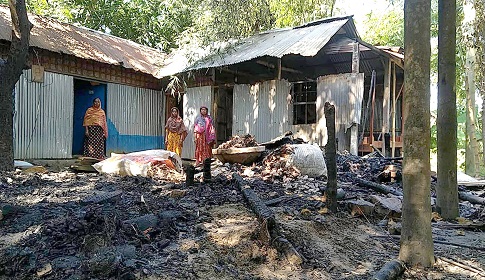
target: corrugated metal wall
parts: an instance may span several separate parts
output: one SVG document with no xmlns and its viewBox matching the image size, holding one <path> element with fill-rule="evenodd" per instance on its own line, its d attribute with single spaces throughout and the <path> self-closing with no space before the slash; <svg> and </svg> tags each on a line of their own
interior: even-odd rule
<svg viewBox="0 0 485 280">
<path fill-rule="evenodd" d="M 344 149 L 349 150 L 350 146 L 350 134 L 346 131 L 355 123 L 360 124 L 363 97 L 364 87 L 364 73 L 344 73 L 346 74 L 332 75 L 319 77 L 317 81 L 317 90 L 318 94 L 317 101 L 317 113 L 320 117 L 322 114 L 324 118 L 320 118 L 319 125 L 325 122 L 324 113 L 324 103 L 329 102 L 335 106 L 336 114 L 336 132 L 339 143 L 339 148 L 340 150 Z"/>
<path fill-rule="evenodd" d="M 317 81 L 317 90 L 322 99 L 322 109 L 325 102 L 329 102 L 336 106 L 336 124 L 343 124 L 349 127 L 354 123 L 360 123 L 363 95 L 364 77 L 363 73 L 349 73 L 345 74 L 333 75 L 319 77 Z"/>
<path fill-rule="evenodd" d="M 236 135 L 253 134 L 258 142 L 266 142 L 278 136 L 291 129 L 291 125 L 289 109 L 289 96 L 291 84 L 284 80 L 274 80 L 252 85 L 247 85 L 243 84 L 234 86 L 234 96 L 233 129 L 232 134 Z"/>
<path fill-rule="evenodd" d="M 195 148 L 193 136 L 193 129 L 195 118 L 200 114 L 199 112 L 200 106 L 206 106 L 209 110 L 209 112 L 212 112 L 212 97 L 213 95 L 212 86 L 206 86 L 200 87 L 188 88 L 185 93 L 183 97 L 183 116 L 184 122 L 188 129 L 188 134 L 183 146 L 182 155 L 183 158 L 194 158 L 195 154 Z"/>
<path fill-rule="evenodd" d="M 109 134 L 107 142 L 107 156 L 112 152 L 130 152 L 151 149 L 159 149 L 163 147 L 163 132 L 164 128 L 163 103 L 163 98 L 160 91 L 133 87 L 124 85 L 108 83 L 107 88 L 107 113 Z"/>
<path fill-rule="evenodd" d="M 316 103 L 317 113 L 317 124 L 293 125 L 292 114 L 293 110 L 290 96 L 291 84 L 285 80 L 269 81 L 253 85 L 240 84 L 234 86 L 234 104 L 233 135 L 253 134 L 259 142 L 265 142 L 281 135 L 288 130 L 293 131 L 296 137 L 300 137 L 307 141 L 322 146 L 326 145 L 327 139 L 326 122 L 324 112 L 324 104 L 328 101 L 335 105 L 337 109 L 337 126 L 342 126 L 337 135 L 343 147 L 348 144 L 345 126 L 349 127 L 352 123 L 360 123 L 360 115 L 362 104 L 364 80 L 364 74 L 345 74 L 319 77 L 317 84 L 317 99 Z"/>
<path fill-rule="evenodd" d="M 73 132 L 72 128 L 73 118 L 73 78 L 70 76 L 46 72 L 44 74 L 44 83 L 31 82 L 31 70 L 25 70 L 20 78 L 15 90 L 14 141 L 14 156 L 16 159 L 65 158 L 72 158 L 72 136 Z"/>
</svg>

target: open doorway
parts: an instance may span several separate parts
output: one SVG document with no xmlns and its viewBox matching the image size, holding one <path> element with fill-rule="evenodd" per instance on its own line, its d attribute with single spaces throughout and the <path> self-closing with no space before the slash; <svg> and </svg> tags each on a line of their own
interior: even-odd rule
<svg viewBox="0 0 485 280">
<path fill-rule="evenodd" d="M 175 107 L 178 108 L 180 117 L 183 117 L 183 93 L 178 93 L 174 96 L 168 93 L 166 93 L 166 98 L 165 117 L 165 122 L 170 116 L 171 112 L 171 108 Z"/>
<path fill-rule="evenodd" d="M 216 130 L 217 146 L 224 142 L 228 140 L 232 136 L 233 116 L 233 87 L 220 86 L 214 89 L 214 97 L 213 114 L 215 125 Z"/>
<path fill-rule="evenodd" d="M 106 113 L 106 99 L 107 85 L 102 83 L 83 80 L 78 79 L 74 79 L 74 107 L 72 152 L 73 156 L 79 155 L 83 155 L 84 138 L 85 130 L 83 126 L 84 115 L 87 109 L 91 107 L 95 98 L 99 98 L 101 101 L 101 107 Z"/>
</svg>

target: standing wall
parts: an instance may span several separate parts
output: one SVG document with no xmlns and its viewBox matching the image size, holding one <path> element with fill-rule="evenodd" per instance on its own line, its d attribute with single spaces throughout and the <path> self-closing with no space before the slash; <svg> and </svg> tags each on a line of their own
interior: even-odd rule
<svg viewBox="0 0 485 280">
<path fill-rule="evenodd" d="M 317 101 L 317 116 L 323 116 L 319 121 L 319 126 L 323 126 L 322 122 L 325 122 L 324 113 L 324 103 L 329 102 L 335 106 L 336 128 L 336 136 L 338 139 L 338 150 L 349 150 L 350 146 L 350 131 L 347 130 L 354 124 L 360 124 L 364 87 L 364 73 L 345 73 L 347 74 L 332 75 L 319 77 L 317 81 L 317 90 L 318 94 Z"/>
<path fill-rule="evenodd" d="M 117 84 L 109 83 L 107 86 L 107 117 L 109 134 L 106 147 L 108 157 L 112 152 L 121 153 L 125 153 L 143 150 L 163 148 L 164 143 L 163 132 L 164 128 L 163 103 L 162 95 L 160 91 L 152 90 Z"/>
<path fill-rule="evenodd" d="M 253 85 L 239 84 L 234 86 L 234 98 L 233 135 L 253 134 L 258 142 L 265 142 L 281 135 L 285 132 L 291 130 L 296 137 L 300 137 L 304 140 L 322 146 L 326 145 L 327 140 L 326 123 L 324 112 L 324 104 L 328 101 L 336 106 L 336 113 L 339 144 L 340 149 L 349 149 L 349 135 L 346 130 L 354 123 L 360 123 L 360 114 L 362 106 L 364 79 L 364 73 L 356 74 L 342 74 L 319 77 L 317 81 L 317 96 L 316 105 L 317 123 L 293 125 L 293 107 L 291 97 L 291 83 L 284 80 L 277 80 L 267 81 Z"/>
<path fill-rule="evenodd" d="M 200 114 L 199 110 L 201 106 L 206 106 L 211 113 L 212 111 L 212 86 L 204 86 L 200 87 L 188 88 L 185 93 L 183 97 L 183 116 L 184 122 L 188 130 L 188 134 L 183 146 L 182 155 L 183 158 L 194 158 L 195 152 L 195 148 L 193 134 L 193 129 L 195 118 Z"/>
<path fill-rule="evenodd" d="M 234 99 L 233 103 L 234 109 L 233 114 L 233 135 L 238 135 L 253 134 L 258 142 L 266 142 L 278 136 L 291 129 L 291 123 L 289 111 L 289 96 L 291 84 L 284 80 L 267 81 L 253 85 L 239 84 L 234 86 Z"/>
<path fill-rule="evenodd" d="M 72 147 L 73 99 L 73 78 L 70 76 L 46 72 L 44 74 L 44 82 L 40 83 L 32 82 L 31 70 L 25 70 L 16 85 L 15 92 L 14 133 L 14 157 L 17 159 L 37 159 L 60 158 L 72 158 Z"/>
</svg>

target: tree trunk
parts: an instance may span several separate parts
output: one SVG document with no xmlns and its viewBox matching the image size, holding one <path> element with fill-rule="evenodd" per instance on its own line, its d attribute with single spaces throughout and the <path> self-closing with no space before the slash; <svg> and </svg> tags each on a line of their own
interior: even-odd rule
<svg viewBox="0 0 485 280">
<path fill-rule="evenodd" d="M 0 171 L 4 171 L 13 170 L 14 166 L 13 135 L 13 108 L 14 104 L 13 95 L 14 87 L 20 76 L 27 60 L 28 53 L 31 24 L 28 19 L 24 0 L 17 0 L 19 1 L 10 0 L 9 3 L 12 22 L 12 40 L 8 57 L 5 63 L 0 64 L 0 129 L 3 133 L 0 133 Z"/>
<path fill-rule="evenodd" d="M 478 157 L 479 150 L 476 136 L 476 132 L 475 91 L 475 73 L 474 69 L 475 65 L 475 48 L 468 48 L 466 54 L 466 65 L 465 69 L 466 73 L 465 83 L 466 93 L 466 144 L 465 167 L 465 173 L 476 178 L 479 169 L 477 166 L 479 162 Z"/>
<path fill-rule="evenodd" d="M 463 10 L 464 18 L 462 23 L 465 27 L 464 35 L 466 42 L 465 73 L 466 106 L 466 131 L 465 170 L 466 174 L 476 177 L 479 170 L 479 151 L 478 142 L 476 138 L 476 123 L 475 100 L 475 88 L 476 90 L 475 79 L 476 52 L 475 48 L 476 42 L 471 39 L 474 35 L 474 26 L 476 19 L 473 1 L 466 1 L 463 5 Z"/>
<path fill-rule="evenodd" d="M 337 209 L 337 175 L 336 152 L 337 148 L 336 147 L 335 120 L 335 106 L 330 104 L 328 101 L 324 105 L 324 112 L 326 120 L 327 134 L 327 143 L 325 147 L 325 157 L 327 168 L 327 187 L 325 191 L 326 203 L 328 209 L 334 213 L 336 213 Z"/>
<path fill-rule="evenodd" d="M 438 12 L 439 21 L 438 38 L 438 97 L 437 120 L 437 162 L 438 180 L 436 189 L 437 203 L 437 210 L 444 219 L 454 219 L 459 216 L 458 202 L 457 167 L 457 122 L 455 85 L 456 79 L 456 58 L 455 54 L 456 48 L 456 1 L 439 1 Z"/>
<path fill-rule="evenodd" d="M 434 256 L 431 226 L 430 163 L 429 159 L 430 151 L 430 23 L 431 1 L 405 0 L 404 9 L 405 21 L 405 55 L 404 68 L 405 74 L 404 85 L 405 89 L 403 107 L 403 150 L 404 154 L 403 165 L 403 187 L 404 195 L 403 199 L 402 228 L 399 258 L 410 265 L 421 265 L 429 268 L 434 262 Z"/>
<path fill-rule="evenodd" d="M 474 1 L 474 8 L 476 12 L 474 28 L 475 33 L 474 37 L 477 41 L 477 51 L 476 55 L 477 59 L 477 65 L 484 65 L 485 61 L 485 1 Z M 482 67 L 477 67 L 476 70 L 477 86 L 483 101 L 485 99 L 485 69 Z M 482 110 L 481 114 L 482 118 L 481 120 L 482 124 L 482 164 L 485 168 L 485 106 L 485 102 L 482 102 Z"/>
</svg>

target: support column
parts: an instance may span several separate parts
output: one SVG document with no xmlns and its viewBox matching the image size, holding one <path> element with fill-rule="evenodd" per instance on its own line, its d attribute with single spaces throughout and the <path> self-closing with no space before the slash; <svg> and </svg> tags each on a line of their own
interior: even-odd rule
<svg viewBox="0 0 485 280">
<path fill-rule="evenodd" d="M 280 58 L 278 58 L 277 63 L 277 80 L 281 80 L 282 66 L 282 59 Z"/>
<path fill-rule="evenodd" d="M 390 123 L 390 113 L 391 99 L 390 95 L 391 79 L 391 66 L 390 59 L 388 59 L 385 64 L 384 82 L 384 86 L 383 109 L 383 117 L 382 115 L 383 120 L 381 139 L 384 144 L 384 134 L 389 133 Z M 382 145 L 382 153 L 387 157 L 391 156 L 386 154 L 385 145 Z"/>
<path fill-rule="evenodd" d="M 353 155 L 358 155 L 358 147 L 359 143 L 358 130 L 358 125 L 359 124 L 355 123 L 351 126 L 350 131 L 350 150 L 349 152 Z M 353 43 L 352 64 L 352 73 L 359 73 L 360 56 L 359 49 L 359 43 L 355 42 Z"/>
</svg>

